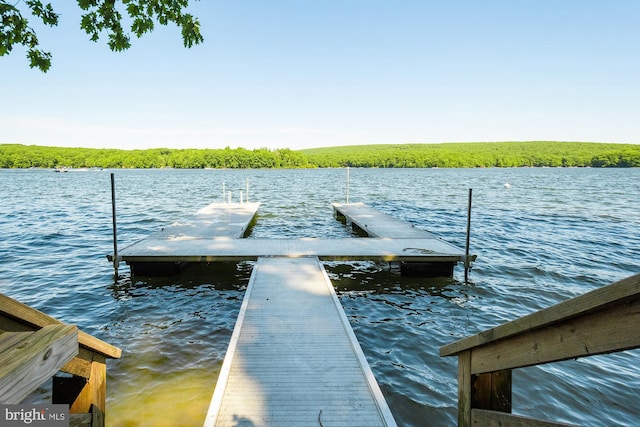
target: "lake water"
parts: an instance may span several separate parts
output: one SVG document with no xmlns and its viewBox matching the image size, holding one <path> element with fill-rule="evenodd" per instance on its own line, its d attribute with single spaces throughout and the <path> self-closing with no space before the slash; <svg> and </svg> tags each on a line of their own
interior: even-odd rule
<svg viewBox="0 0 640 427">
<path fill-rule="evenodd" d="M 371 263 L 327 263 L 327 269 L 366 356 L 400 426 L 450 426 L 456 423 L 457 393 L 457 359 L 438 357 L 440 346 L 640 272 L 640 169 L 351 169 L 349 197 L 432 232 L 451 243 L 464 248 L 468 188 L 473 188 L 471 251 L 479 256 L 467 284 L 463 283 L 463 269 L 458 266 L 452 279 L 404 279 L 386 265 Z M 108 362 L 108 426 L 199 426 L 203 421 L 251 272 L 252 262 L 189 269 L 182 276 L 132 280 L 124 265 L 117 281 L 105 255 L 113 252 L 109 171 L 54 173 L 48 170 L 0 170 L 0 291 L 124 349 L 122 359 Z M 236 201 L 249 180 L 250 200 L 262 203 L 250 237 L 346 237 L 351 235 L 332 215 L 331 202 L 346 201 L 346 171 L 342 169 L 314 170 L 115 170 L 120 247 L 126 246 L 212 202 L 221 201 L 223 181 Z M 634 426 L 640 424 L 640 351 L 633 351 L 516 370 L 513 381 L 514 412 L 540 418 L 592 426 Z M 50 396 L 47 386 L 28 398 L 35 403 Z"/>
</svg>

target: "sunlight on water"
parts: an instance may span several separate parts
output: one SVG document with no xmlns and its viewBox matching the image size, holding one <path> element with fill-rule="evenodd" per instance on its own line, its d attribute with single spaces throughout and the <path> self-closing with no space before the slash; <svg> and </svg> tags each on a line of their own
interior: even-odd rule
<svg viewBox="0 0 640 427">
<path fill-rule="evenodd" d="M 107 408 L 109 426 L 117 427 L 198 426 L 203 423 L 215 385 L 219 370 L 193 369 L 188 370 L 172 369 L 169 364 L 163 367 L 167 374 L 151 373 L 140 369 L 136 359 L 129 361 L 135 365 L 128 369 L 127 377 L 110 378 L 108 386 L 109 396 Z"/>
<path fill-rule="evenodd" d="M 458 266 L 452 279 L 427 280 L 400 277 L 392 266 L 372 263 L 327 263 L 327 269 L 347 315 L 399 426 L 455 426 L 457 401 L 457 360 L 438 356 L 440 346 L 602 286 L 640 271 L 640 169 L 610 170 L 588 169 L 383 170 L 351 169 L 350 198 L 432 232 L 453 245 L 464 246 L 468 187 L 474 189 L 471 248 L 478 256 L 467 285 Z M 122 279 L 114 284 L 112 268 L 103 256 L 112 252 L 109 174 L 105 172 L 55 174 L 50 171 L 0 171 L 0 291 L 123 349 L 123 359 L 108 361 L 107 426 L 202 426 L 251 271 L 252 263 L 204 266 L 172 277 L 158 279 L 130 278 L 126 266 L 122 266 Z M 116 170 L 120 245 L 129 245 L 219 199 L 223 181 L 229 190 L 243 189 L 249 176 L 252 200 L 262 202 L 250 238 L 313 237 L 347 237 L 352 235 L 332 215 L 331 202 L 345 202 L 345 170 Z M 514 375 L 514 412 L 540 418 L 592 426 L 636 426 L 640 415 L 636 394 L 640 387 L 640 351 L 636 351 L 518 370 Z M 46 387 L 31 397 L 31 401 L 51 399 Z"/>
</svg>

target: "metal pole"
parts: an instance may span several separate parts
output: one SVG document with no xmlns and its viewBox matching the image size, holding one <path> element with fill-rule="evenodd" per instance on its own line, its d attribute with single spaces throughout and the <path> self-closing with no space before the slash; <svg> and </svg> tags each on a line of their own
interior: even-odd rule
<svg viewBox="0 0 640 427">
<path fill-rule="evenodd" d="M 347 167 L 347 171 L 346 188 L 346 204 L 349 204 L 349 195 L 350 177 L 350 169 L 348 165 Z"/>
<path fill-rule="evenodd" d="M 119 263 L 117 241 L 117 236 L 116 213 L 116 207 L 115 188 L 114 173 L 111 173 L 110 177 L 111 179 L 111 185 L 112 207 L 112 211 L 113 233 L 113 242 L 114 250 L 113 265 L 115 273 L 116 279 L 118 276 L 118 271 Z"/>
<path fill-rule="evenodd" d="M 471 218 L 472 196 L 472 190 L 473 189 L 469 188 L 468 201 L 468 205 L 467 228 L 466 240 L 465 253 L 465 282 L 467 282 L 470 268 L 470 263 L 469 259 L 470 253 L 470 236 Z"/>
</svg>

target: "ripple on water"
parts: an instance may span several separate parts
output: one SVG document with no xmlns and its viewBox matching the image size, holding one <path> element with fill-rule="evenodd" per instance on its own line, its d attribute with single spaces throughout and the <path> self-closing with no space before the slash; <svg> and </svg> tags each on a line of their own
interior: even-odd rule
<svg viewBox="0 0 640 427">
<path fill-rule="evenodd" d="M 351 170 L 350 201 L 363 201 L 457 245 L 464 246 L 468 187 L 474 189 L 471 247 L 479 256 L 468 284 L 461 283 L 459 268 L 451 281 L 399 278 L 392 266 L 369 263 L 327 263 L 327 269 L 366 356 L 400 426 L 455 425 L 457 401 L 457 361 L 454 357 L 440 358 L 437 351 L 443 345 L 596 288 L 639 271 L 640 219 L 636 197 L 640 192 L 640 170 L 516 169 L 460 170 Z M 201 425 L 249 279 L 252 263 L 203 267 L 172 278 L 132 280 L 123 266 L 120 280 L 114 284 L 112 268 L 103 256 L 112 251 L 109 173 L 79 173 L 57 174 L 46 171 L 0 171 L 0 291 L 42 310 L 124 349 L 123 358 L 108 362 L 108 424 L 114 426 Z M 333 218 L 330 202 L 345 200 L 345 170 L 330 169 L 303 171 L 138 171 L 115 171 L 120 245 L 132 243 L 220 198 L 222 181 L 236 196 L 250 178 L 252 199 L 262 203 L 251 237 L 350 237 L 347 228 Z M 584 425 L 635 425 L 640 417 L 636 397 L 640 379 L 638 351 L 518 370 L 514 374 L 514 411 L 527 415 Z M 45 388 L 34 395 L 37 402 L 51 395 Z"/>
</svg>

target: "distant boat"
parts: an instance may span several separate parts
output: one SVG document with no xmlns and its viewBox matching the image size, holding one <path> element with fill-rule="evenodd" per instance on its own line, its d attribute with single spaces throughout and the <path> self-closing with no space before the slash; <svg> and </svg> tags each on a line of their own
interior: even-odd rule
<svg viewBox="0 0 640 427">
<path fill-rule="evenodd" d="M 59 173 L 68 172 L 68 168 L 64 167 L 59 167 L 54 169 L 54 172 Z"/>
<path fill-rule="evenodd" d="M 509 189 L 507 188 L 511 188 L 511 184 L 507 182 L 508 183 L 504 183 L 504 188 Z"/>
</svg>

